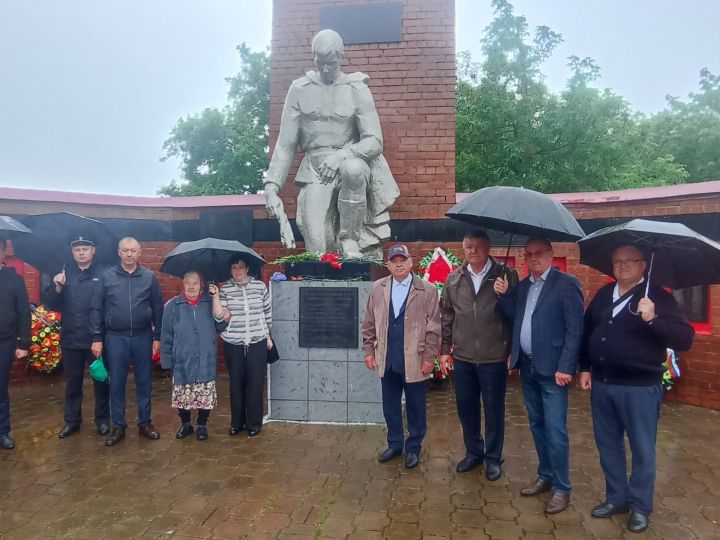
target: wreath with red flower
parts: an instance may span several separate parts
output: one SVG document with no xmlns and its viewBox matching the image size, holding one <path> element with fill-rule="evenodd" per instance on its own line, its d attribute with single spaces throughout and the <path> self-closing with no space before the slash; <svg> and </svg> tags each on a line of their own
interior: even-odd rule
<svg viewBox="0 0 720 540">
<path fill-rule="evenodd" d="M 61 362 L 60 333 L 60 323 L 61 317 L 59 313 L 47 310 L 43 305 L 36 306 L 31 304 L 31 342 L 27 365 L 39 372 L 49 374 L 56 371 Z"/>
</svg>

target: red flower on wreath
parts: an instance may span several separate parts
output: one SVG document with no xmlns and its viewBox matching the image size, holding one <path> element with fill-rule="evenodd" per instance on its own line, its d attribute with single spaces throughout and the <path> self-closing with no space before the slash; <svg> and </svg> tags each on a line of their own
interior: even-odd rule
<svg viewBox="0 0 720 540">
<path fill-rule="evenodd" d="M 340 261 L 340 255 L 336 251 L 332 253 L 325 253 L 321 256 L 320 261 L 322 262 L 326 262 L 330 263 L 331 268 L 338 270 L 342 269 L 342 264 Z"/>
</svg>

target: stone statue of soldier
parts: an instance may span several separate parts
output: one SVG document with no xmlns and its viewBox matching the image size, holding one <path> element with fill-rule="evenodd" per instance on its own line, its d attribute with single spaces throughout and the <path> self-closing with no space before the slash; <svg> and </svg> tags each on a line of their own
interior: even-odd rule
<svg viewBox="0 0 720 540">
<path fill-rule="evenodd" d="M 316 70 L 292 82 L 284 104 L 279 135 L 264 182 L 267 208 L 280 221 L 282 242 L 287 247 L 295 247 L 295 240 L 278 193 L 284 184 L 298 146 L 305 155 L 293 180 L 300 186 L 296 219 L 305 241 L 306 251 L 322 253 L 339 250 L 346 259 L 381 255 L 382 243 L 390 238 L 389 209 L 400 192 L 383 154 L 383 140 L 380 122 L 368 84 L 369 77 L 362 73 L 342 73 L 341 66 L 344 56 L 344 44 L 339 34 L 331 30 L 321 30 L 311 42 Z"/>
</svg>

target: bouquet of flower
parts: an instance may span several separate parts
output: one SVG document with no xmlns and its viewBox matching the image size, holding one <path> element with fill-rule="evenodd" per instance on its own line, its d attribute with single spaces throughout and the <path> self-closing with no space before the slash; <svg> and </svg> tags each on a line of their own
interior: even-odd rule
<svg viewBox="0 0 720 540">
<path fill-rule="evenodd" d="M 31 303 L 31 342 L 28 359 L 28 365 L 37 371 L 43 373 L 53 373 L 58 367 L 61 361 L 60 336 L 60 322 L 61 316 L 58 312 L 49 311 L 43 306 L 36 306 Z"/>
<path fill-rule="evenodd" d="M 678 354 L 672 349 L 668 348 L 666 352 L 666 360 L 665 365 L 666 369 L 663 375 L 662 383 L 665 390 L 669 390 L 673 387 L 675 380 L 680 377 L 679 358 Z"/>
</svg>

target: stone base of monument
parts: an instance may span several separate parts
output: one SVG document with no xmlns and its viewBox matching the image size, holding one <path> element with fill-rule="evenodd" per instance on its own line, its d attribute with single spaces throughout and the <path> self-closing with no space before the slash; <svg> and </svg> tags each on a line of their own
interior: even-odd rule
<svg viewBox="0 0 720 540">
<path fill-rule="evenodd" d="M 372 283 L 368 281 L 283 281 L 270 283 L 273 308 L 273 325 L 272 334 L 280 354 L 280 360 L 269 367 L 269 420 L 332 423 L 383 423 L 381 389 L 379 376 L 365 367 L 361 347 L 361 325 Z"/>
</svg>

